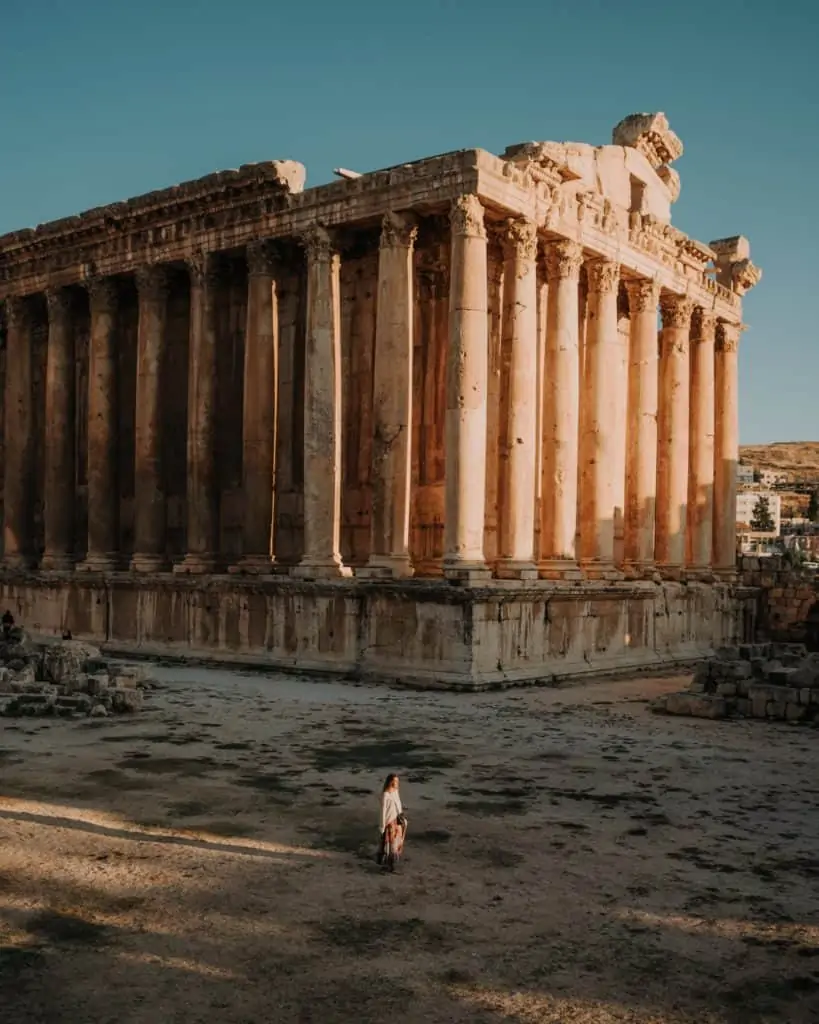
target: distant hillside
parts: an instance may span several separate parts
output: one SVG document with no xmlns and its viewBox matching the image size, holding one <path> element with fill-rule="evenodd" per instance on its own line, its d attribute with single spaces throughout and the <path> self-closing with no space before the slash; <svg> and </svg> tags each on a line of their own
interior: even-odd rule
<svg viewBox="0 0 819 1024">
<path fill-rule="evenodd" d="M 760 469 L 769 469 L 787 474 L 791 480 L 819 480 L 819 441 L 794 441 L 792 442 L 778 442 L 762 445 L 748 445 L 740 446 L 740 456 L 742 461 Z"/>
</svg>

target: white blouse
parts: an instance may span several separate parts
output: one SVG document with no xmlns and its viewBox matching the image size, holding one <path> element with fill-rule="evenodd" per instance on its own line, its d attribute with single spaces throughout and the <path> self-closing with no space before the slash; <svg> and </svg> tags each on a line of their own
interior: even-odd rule
<svg viewBox="0 0 819 1024">
<path fill-rule="evenodd" d="M 383 793 L 381 809 L 381 831 L 383 832 L 388 824 L 395 822 L 397 818 L 402 812 L 402 806 L 400 797 L 397 791 L 387 791 Z"/>
</svg>

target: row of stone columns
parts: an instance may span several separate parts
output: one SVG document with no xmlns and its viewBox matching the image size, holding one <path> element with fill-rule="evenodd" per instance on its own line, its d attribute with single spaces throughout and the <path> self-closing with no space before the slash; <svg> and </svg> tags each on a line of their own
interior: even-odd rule
<svg viewBox="0 0 819 1024">
<path fill-rule="evenodd" d="M 564 238 L 545 245 L 546 289 L 538 289 L 538 236 L 533 222 L 515 218 L 504 226 L 503 344 L 509 367 L 501 450 L 498 576 L 518 579 L 616 577 L 623 568 L 632 572 L 731 569 L 734 563 L 735 465 L 737 458 L 736 351 L 739 329 L 647 280 L 626 280 L 631 320 L 627 359 L 618 330 L 619 264 L 598 257 L 586 260 L 588 292 L 582 378 L 578 289 L 584 255 L 580 245 Z M 484 557 L 488 381 L 487 230 L 479 197 L 465 194 L 452 204 L 449 337 L 446 387 L 444 573 L 451 578 L 478 581 L 491 575 Z M 361 575 L 399 577 L 412 574 L 409 552 L 415 222 L 412 215 L 389 213 L 383 221 L 379 255 L 374 379 L 371 556 Z M 340 553 L 341 493 L 341 379 L 340 264 L 330 233 L 318 226 L 304 239 L 307 262 L 307 322 L 305 344 L 304 555 L 292 574 L 307 578 L 347 575 Z M 249 246 L 243 425 L 244 555 L 230 571 L 270 572 L 275 470 L 278 321 L 275 252 L 267 242 Z M 175 572 L 209 573 L 217 567 L 215 256 L 205 253 L 191 257 L 187 459 L 187 553 Z M 134 552 L 129 568 L 139 573 L 166 567 L 161 421 L 161 377 L 166 339 L 168 269 L 154 265 L 136 271 L 139 308 L 136 387 Z M 91 319 L 88 410 L 88 543 L 84 569 L 110 570 L 118 566 L 116 411 L 117 287 L 112 279 L 89 282 Z M 74 373 L 69 304 L 65 290 L 47 293 L 49 325 L 46 396 L 44 569 L 61 570 L 72 565 Z M 32 420 L 30 362 L 20 299 L 8 300 L 5 501 L 5 562 L 22 566 Z M 538 405 L 538 303 L 546 296 L 541 409 Z M 624 565 L 615 565 L 615 508 L 624 509 Z M 663 323 L 658 346 L 657 303 Z"/>
</svg>

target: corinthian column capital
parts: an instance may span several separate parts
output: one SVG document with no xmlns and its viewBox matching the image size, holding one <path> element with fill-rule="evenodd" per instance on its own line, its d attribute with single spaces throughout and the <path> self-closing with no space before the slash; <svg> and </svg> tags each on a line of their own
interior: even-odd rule
<svg viewBox="0 0 819 1024">
<path fill-rule="evenodd" d="M 741 334 L 744 329 L 744 325 L 723 320 L 719 320 L 716 329 L 716 347 L 718 351 L 732 353 L 737 352 Z"/>
<path fill-rule="evenodd" d="M 380 248 L 413 248 L 417 238 L 418 229 L 416 219 L 410 214 L 398 213 L 390 211 L 383 216 L 381 224 Z"/>
<path fill-rule="evenodd" d="M 108 277 L 97 277 L 86 281 L 86 287 L 89 294 L 91 311 L 104 313 L 113 311 L 116 307 L 118 299 L 118 291 L 115 279 Z"/>
<path fill-rule="evenodd" d="M 548 243 L 544 246 L 547 275 L 547 280 L 570 279 L 578 280 L 583 260 L 583 250 L 580 244 L 568 239 L 562 239 L 557 241 Z"/>
<path fill-rule="evenodd" d="M 150 264 L 138 268 L 135 272 L 135 280 L 140 297 L 157 302 L 164 300 L 167 296 L 168 286 L 168 276 L 166 267 L 159 264 Z"/>
<path fill-rule="evenodd" d="M 660 297 L 660 288 L 658 282 L 652 279 L 640 278 L 642 279 L 629 279 L 624 282 L 628 296 L 630 315 L 650 311 L 656 312 Z"/>
<path fill-rule="evenodd" d="M 330 231 L 321 225 L 315 225 L 303 234 L 302 241 L 307 253 L 308 259 L 313 262 L 320 261 L 329 261 L 335 253 L 334 236 Z"/>
<path fill-rule="evenodd" d="M 48 314 L 49 323 L 53 324 L 61 322 L 68 316 L 70 309 L 70 296 L 66 288 L 56 288 L 54 289 L 49 289 L 45 292 Z"/>
<path fill-rule="evenodd" d="M 278 268 L 279 256 L 273 243 L 265 240 L 249 243 L 246 249 L 246 256 L 248 276 L 273 276 Z"/>
<path fill-rule="evenodd" d="M 716 313 L 711 310 L 707 310 L 702 307 L 696 307 L 692 315 L 691 336 L 692 342 L 709 342 L 714 340 L 717 321 Z"/>
<path fill-rule="evenodd" d="M 453 234 L 476 237 L 486 239 L 486 230 L 483 205 L 477 195 L 471 194 L 466 194 L 458 197 L 453 201 L 450 211 L 450 220 L 451 230 Z"/>
<path fill-rule="evenodd" d="M 535 261 L 537 253 L 537 228 L 533 221 L 523 218 L 511 218 L 505 222 L 505 228 L 502 238 L 503 251 L 506 259 L 514 259 L 529 262 Z"/>
<path fill-rule="evenodd" d="M 586 263 L 589 293 L 610 294 L 617 292 L 620 274 L 620 267 L 618 263 L 601 258 L 595 258 Z"/>
<path fill-rule="evenodd" d="M 660 303 L 663 328 L 686 328 L 690 326 L 694 305 L 693 301 L 687 297 L 664 291 L 661 296 Z"/>
<path fill-rule="evenodd" d="M 7 327 L 11 329 L 15 329 L 24 326 L 27 316 L 27 308 L 24 299 L 19 296 L 9 296 L 4 300 L 5 315 Z"/>
</svg>

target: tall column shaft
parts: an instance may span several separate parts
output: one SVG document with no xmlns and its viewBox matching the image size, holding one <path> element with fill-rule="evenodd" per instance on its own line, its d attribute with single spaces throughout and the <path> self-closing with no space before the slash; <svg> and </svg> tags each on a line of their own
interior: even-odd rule
<svg viewBox="0 0 819 1024">
<path fill-rule="evenodd" d="M 307 322 L 305 356 L 304 436 L 304 553 L 300 563 L 292 571 L 295 576 L 313 578 L 349 575 L 349 569 L 343 566 L 340 551 L 341 489 L 341 440 L 342 418 L 341 397 L 340 258 L 333 246 L 330 233 L 317 226 L 305 239 L 307 254 Z"/>
<path fill-rule="evenodd" d="M 248 285 L 244 360 L 243 425 L 243 455 L 242 468 L 244 507 L 243 532 L 243 555 L 236 568 L 243 572 L 270 573 L 273 564 L 272 537 L 275 493 L 275 462 L 278 384 L 278 298 L 275 255 L 269 243 L 255 243 L 247 249 Z"/>
<path fill-rule="evenodd" d="M 451 248 L 449 326 L 449 346 L 447 363 L 445 430 L 445 487 L 444 574 L 453 579 L 478 580 L 488 576 L 483 549 L 486 478 L 487 389 L 488 363 L 487 270 L 487 243 L 483 208 L 477 195 L 463 195 L 454 201 L 450 212 Z"/>
<path fill-rule="evenodd" d="M 579 276 L 582 263 L 582 246 L 568 239 L 549 244 L 546 250 L 548 297 L 546 320 L 546 352 L 543 395 L 540 573 L 545 578 L 572 578 L 578 575 L 576 549 L 578 492 L 580 386 L 579 359 Z"/>
<path fill-rule="evenodd" d="M 89 282 L 90 320 L 87 445 L 88 511 L 88 532 L 86 557 L 80 568 L 90 571 L 111 571 L 117 567 L 119 491 L 117 468 L 117 360 L 116 339 L 118 294 L 115 282 L 108 277 Z"/>
<path fill-rule="evenodd" d="M 215 456 L 216 428 L 216 300 L 217 270 L 216 259 L 211 253 L 200 253 L 188 260 L 190 280 L 190 319 L 188 381 L 187 454 L 186 508 L 187 514 L 187 538 L 185 558 L 173 567 L 175 572 L 200 573 L 212 572 L 216 568 L 218 544 L 218 510 Z"/>
<path fill-rule="evenodd" d="M 162 442 L 161 374 L 165 359 L 168 282 L 165 269 L 159 265 L 140 268 L 136 273 L 139 303 L 137 351 L 135 417 L 135 454 L 134 551 L 130 568 L 135 571 L 150 572 L 162 569 L 166 563 L 166 524 L 165 491 L 161 462 Z"/>
<path fill-rule="evenodd" d="M 630 315 L 627 432 L 626 495 L 624 546 L 624 557 L 627 567 L 639 574 L 652 571 L 654 559 L 657 464 L 658 359 L 657 318 L 660 288 L 654 281 L 642 279 L 627 281 Z"/>
<path fill-rule="evenodd" d="M 685 297 L 666 293 L 661 296 L 662 328 L 660 338 L 657 501 L 655 557 L 660 572 L 669 577 L 678 576 L 685 560 L 688 488 L 689 442 L 689 335 L 693 303 Z"/>
<path fill-rule="evenodd" d="M 413 219 L 389 212 L 383 219 L 379 254 L 374 371 L 371 540 L 369 561 L 364 575 L 409 576 L 413 572 L 409 554 L 413 359 L 413 253 L 417 229 Z"/>
<path fill-rule="evenodd" d="M 500 511 L 500 529 L 498 575 L 507 578 L 537 578 L 534 548 L 534 522 L 536 489 L 537 359 L 537 231 L 534 222 L 522 219 L 508 221 L 504 241 L 504 285 L 508 295 L 503 307 L 508 311 L 503 328 L 503 343 L 509 361 L 508 392 L 504 408 L 506 415 L 502 430 L 503 443 L 501 464 L 503 505 Z"/>
<path fill-rule="evenodd" d="M 688 516 L 686 538 L 686 565 L 694 570 L 707 571 L 711 565 L 713 545 L 714 467 L 715 383 L 715 338 L 716 316 L 710 312 L 698 307 L 694 313 L 691 332 L 689 438 L 690 452 L 688 486 Z"/>
<path fill-rule="evenodd" d="M 588 283 L 588 317 L 586 333 L 585 361 L 583 434 L 581 444 L 581 557 L 584 570 L 591 575 L 610 575 L 614 570 L 615 471 L 618 464 L 617 445 L 625 445 L 625 433 L 620 437 L 617 419 L 617 398 L 613 390 L 619 385 L 620 346 L 617 303 L 619 265 L 599 258 L 587 263 Z"/>
<path fill-rule="evenodd" d="M 65 570 L 71 568 L 74 562 L 75 444 L 75 421 L 74 344 L 70 295 L 64 288 L 46 292 L 49 325 L 47 351 L 45 413 L 44 532 L 45 545 L 41 568 L 48 570 Z"/>
<path fill-rule="evenodd" d="M 33 434 L 31 321 L 25 300 L 13 296 L 5 300 L 5 313 L 7 333 L 4 421 L 3 512 L 3 565 L 11 569 L 25 569 L 30 563 L 32 552 L 32 520 L 34 439 Z"/>
<path fill-rule="evenodd" d="M 715 426 L 713 567 L 720 573 L 729 576 L 736 571 L 736 514 L 737 494 L 736 475 L 739 458 L 738 386 L 738 345 L 742 327 L 737 324 L 720 321 L 717 328 L 715 363 Z"/>
</svg>

